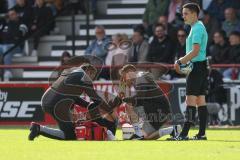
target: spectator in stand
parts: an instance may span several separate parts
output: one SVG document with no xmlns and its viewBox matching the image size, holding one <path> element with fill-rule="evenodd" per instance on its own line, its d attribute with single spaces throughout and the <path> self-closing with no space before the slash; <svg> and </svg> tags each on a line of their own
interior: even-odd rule
<svg viewBox="0 0 240 160">
<path fill-rule="evenodd" d="M 229 37 L 230 47 L 228 53 L 228 59 L 227 63 L 239 64 L 240 62 L 240 32 L 235 31 L 231 33 Z M 230 69 L 226 69 L 223 73 L 224 78 L 231 79 L 237 79 L 238 77 L 239 70 L 235 68 L 234 69 L 232 68 L 228 68 Z"/>
<path fill-rule="evenodd" d="M 162 24 L 157 24 L 155 28 L 155 34 L 153 38 L 150 42 L 149 48 L 148 59 L 151 62 L 158 62 L 171 64 L 174 63 L 175 52 L 176 46 L 174 42 L 172 42 L 168 35 L 166 33 L 166 29 L 164 25 Z"/>
<path fill-rule="evenodd" d="M 16 5 L 16 0 L 7 0 L 7 5 L 9 10 L 10 9 Z"/>
<path fill-rule="evenodd" d="M 210 15 L 217 19 L 219 22 L 220 24 L 223 20 L 224 22 L 224 12 L 226 8 L 233 7 L 235 6 L 234 0 L 212 0 L 212 1 L 209 6 L 207 10 L 208 11 Z"/>
<path fill-rule="evenodd" d="M 231 32 L 236 31 L 239 29 L 240 32 L 240 20 L 237 18 L 236 11 L 234 8 L 226 8 L 224 12 L 225 20 L 222 24 L 222 29 L 226 32 L 227 36 L 229 36 Z"/>
<path fill-rule="evenodd" d="M 168 23 L 168 17 L 166 16 L 160 16 L 158 20 L 158 24 L 160 24 L 164 25 L 164 26 L 166 29 L 166 33 L 172 41 L 177 42 L 177 38 L 176 40 L 177 34 L 177 30 L 172 24 Z"/>
<path fill-rule="evenodd" d="M 174 62 L 175 55 L 176 51 L 175 52 L 176 47 L 175 42 L 172 41 L 166 33 L 166 29 L 164 25 L 162 24 L 157 24 L 155 27 L 155 34 L 153 38 L 150 42 L 148 55 L 147 58 L 149 62 L 155 62 L 160 63 L 173 64 Z M 152 71 L 155 79 L 158 79 L 160 75 L 164 72 L 166 72 L 165 69 L 163 71 L 160 69 L 153 69 Z"/>
<path fill-rule="evenodd" d="M 0 3 L 0 14 L 8 12 L 7 11 L 7 1 L 5 0 L 1 0 Z"/>
<path fill-rule="evenodd" d="M 185 56 L 186 52 L 186 41 L 187 35 L 186 31 L 183 28 L 179 28 L 181 29 L 178 29 L 177 36 L 177 41 L 178 39 L 176 46 L 176 51 L 175 60 L 179 60 L 178 59 Z M 184 75 L 177 74 L 174 70 L 172 70 L 170 71 L 171 77 L 172 79 L 177 78 L 184 77 Z"/>
<path fill-rule="evenodd" d="M 176 14 L 181 12 L 181 8 L 183 4 L 183 0 L 172 0 L 169 6 L 168 11 L 168 23 L 173 23 L 176 18 L 177 18 L 176 15 Z"/>
<path fill-rule="evenodd" d="M 82 14 L 86 14 L 87 12 L 87 7 L 88 5 L 90 6 L 89 11 L 89 12 L 93 14 L 93 16 L 95 16 L 97 11 L 97 0 L 69 0 L 68 3 L 69 1 L 72 5 L 73 10 L 75 14 L 78 14 L 79 10 Z M 88 4 L 89 2 L 91 4 Z"/>
<path fill-rule="evenodd" d="M 213 40 L 213 45 L 212 43 L 209 47 L 208 55 L 212 57 L 211 58 L 213 64 L 226 63 L 227 58 L 226 56 L 228 55 L 227 51 L 228 53 L 229 46 L 228 41 L 226 39 L 226 35 L 225 31 L 217 31 L 214 33 Z"/>
<path fill-rule="evenodd" d="M 96 56 L 104 61 L 105 61 L 107 54 L 108 51 L 107 51 L 106 47 L 109 43 L 110 42 L 110 38 L 106 36 L 105 32 L 105 28 L 102 26 L 96 26 L 95 29 L 95 34 L 96 38 L 87 48 L 85 52 L 86 55 L 91 55 Z"/>
<path fill-rule="evenodd" d="M 72 59 L 71 58 L 71 54 L 67 51 L 64 51 L 61 56 L 60 59 L 60 66 L 57 70 L 53 71 L 50 77 L 49 78 L 49 82 L 52 84 L 56 79 L 57 81 L 57 77 L 58 79 L 64 69 L 67 69 L 63 67 L 66 66 L 68 69 L 69 67 L 68 68 L 69 63 L 68 65 L 68 60 Z"/>
<path fill-rule="evenodd" d="M 35 34 L 34 35 L 34 43 L 33 50 L 31 55 L 33 56 L 37 56 L 37 51 L 39 44 L 40 38 L 45 35 L 48 34 L 49 34 L 50 30 L 53 29 L 53 17 L 52 12 L 50 8 L 46 6 L 44 0 L 36 0 L 36 5 L 33 9 L 34 14 L 33 15 L 33 21 L 31 25 L 31 33 Z"/>
<path fill-rule="evenodd" d="M 86 14 L 87 12 L 87 7 L 86 9 L 88 0 L 70 0 L 70 3 L 72 3 L 72 6 L 75 14 L 77 14 L 79 13 L 80 10 L 82 14 Z"/>
<path fill-rule="evenodd" d="M 114 66 L 122 65 L 126 63 L 128 59 L 128 56 L 129 48 L 125 48 L 124 46 L 125 42 L 129 42 L 128 36 L 125 34 L 121 34 L 119 33 L 112 36 L 112 41 L 111 45 L 109 49 L 109 51 L 106 58 L 105 64 L 109 66 L 113 66 L 110 71 L 110 75 L 112 80 L 116 80 L 119 79 L 119 73 L 118 75 L 119 68 L 114 68 Z"/>
<path fill-rule="evenodd" d="M 16 5 L 12 8 L 17 11 L 19 18 L 20 16 L 20 19 L 23 23 L 29 27 L 33 20 L 33 10 L 32 6 L 28 4 L 27 0 L 16 0 Z"/>
<path fill-rule="evenodd" d="M 49 6 L 51 8 L 52 12 L 53 15 L 56 16 L 58 12 L 62 9 L 63 5 L 63 4 L 62 0 L 46 0 L 44 1 L 48 4 L 46 5 Z"/>
<path fill-rule="evenodd" d="M 224 103 L 227 103 L 227 90 L 225 89 L 224 88 L 223 76 L 222 75 L 218 70 L 209 68 L 211 69 L 209 69 L 208 77 L 209 75 L 208 93 L 206 99 L 210 104 L 213 103 L 218 103 L 222 108 Z M 209 116 L 209 121 L 210 125 L 216 125 L 220 124 L 220 121 L 217 112 L 213 113 L 212 112 Z"/>
<path fill-rule="evenodd" d="M 142 62 L 146 62 L 147 55 L 148 53 L 149 45 L 147 41 L 144 37 L 145 32 L 143 27 L 142 30 L 139 26 L 138 28 L 135 28 L 134 31 L 132 38 L 133 46 L 129 49 L 128 54 L 128 61 L 131 62 L 141 63 Z"/>
<path fill-rule="evenodd" d="M 236 31 L 235 31 L 231 33 L 229 37 L 230 47 L 231 45 L 229 52 L 228 51 L 229 55 L 229 62 L 232 63 L 239 64 L 240 62 L 240 32 Z"/>
<path fill-rule="evenodd" d="M 177 41 L 178 39 L 176 47 L 176 53 L 175 60 L 176 60 L 184 56 L 185 56 L 186 50 L 186 40 L 187 36 L 186 31 L 182 28 L 180 28 L 177 33 Z"/>
<path fill-rule="evenodd" d="M 203 17 L 202 21 L 205 26 L 208 33 L 208 43 L 211 44 L 212 42 L 214 33 L 220 29 L 220 25 L 217 20 L 208 13 L 209 12 L 205 10 L 204 12 L 203 10 Z"/>
<path fill-rule="evenodd" d="M 4 17 L 0 17 L 0 32 L 2 32 L 2 31 L 6 25 L 6 15 L 2 16 Z M 0 44 L 1 42 L 1 36 L 0 38 Z"/>
<path fill-rule="evenodd" d="M 71 58 L 71 54 L 67 51 L 64 51 L 62 54 L 60 61 L 61 61 L 61 66 L 65 65 L 67 61 Z"/>
<path fill-rule="evenodd" d="M 143 17 L 143 23 L 149 36 L 149 37 L 153 35 L 153 30 L 154 26 L 153 25 L 158 22 L 158 17 L 163 15 L 167 16 L 168 14 L 168 9 L 170 2 L 169 0 L 149 0 L 146 6 L 146 8 Z"/>
<path fill-rule="evenodd" d="M 34 7 L 35 3 L 36 0 L 27 0 L 27 4 L 30 6 Z"/>
<path fill-rule="evenodd" d="M 0 33 L 0 43 L 1 41 L 0 48 L 0 55 L 3 56 L 4 56 L 4 64 L 9 65 L 11 65 L 12 61 L 12 58 L 15 53 L 22 53 L 22 51 L 20 47 L 16 47 L 14 50 L 13 48 L 10 52 L 9 50 L 16 45 L 16 44 L 21 42 L 21 40 L 26 34 L 28 30 L 26 25 L 22 23 L 21 24 L 20 18 L 19 18 L 17 13 L 14 9 L 10 9 L 8 12 L 8 18 L 7 22 Z M 10 70 L 8 69 L 6 69 L 4 73 L 4 79 L 7 80 L 12 77 L 12 74 Z M 8 52 L 7 54 L 5 53 Z M 5 56 L 3 55 L 6 54 Z"/>
</svg>

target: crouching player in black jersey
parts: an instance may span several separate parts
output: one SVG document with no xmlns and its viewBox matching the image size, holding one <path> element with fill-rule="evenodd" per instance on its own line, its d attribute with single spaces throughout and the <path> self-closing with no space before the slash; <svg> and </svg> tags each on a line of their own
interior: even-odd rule
<svg viewBox="0 0 240 160">
<path fill-rule="evenodd" d="M 163 136 L 168 135 L 175 136 L 179 133 L 181 129 L 181 125 L 174 126 L 170 126 L 166 128 L 161 128 L 170 122 L 171 115 L 170 104 L 168 99 L 159 86 L 153 79 L 150 73 L 148 72 L 137 71 L 134 65 L 129 64 L 124 66 L 120 71 L 121 78 L 120 82 L 124 84 L 129 88 L 133 87 L 135 90 L 135 94 L 128 97 L 123 98 L 123 102 L 125 102 L 129 105 L 127 109 L 130 119 L 136 133 L 129 139 L 136 139 L 140 140 L 141 139 L 150 140 L 157 139 Z M 140 118 L 142 119 L 143 123 L 142 128 L 141 125 Z"/>
<path fill-rule="evenodd" d="M 97 71 L 95 67 L 89 64 L 83 64 L 79 67 L 74 67 L 64 70 L 59 77 L 45 93 L 42 97 L 42 107 L 43 111 L 50 114 L 57 122 L 59 129 L 55 129 L 40 125 L 36 123 L 32 122 L 30 129 L 29 140 L 34 140 L 37 136 L 41 135 L 49 138 L 61 140 L 76 140 L 75 129 L 74 123 L 71 117 L 71 108 L 74 104 L 78 104 L 87 108 L 92 121 L 96 122 L 100 125 L 105 127 L 115 135 L 116 127 L 114 120 L 108 117 L 102 118 L 99 110 L 102 110 L 106 113 L 111 113 L 113 108 L 103 100 L 96 92 L 93 87 L 92 81 L 96 75 Z M 79 97 L 84 93 L 89 96 L 92 102 L 88 102 Z"/>
</svg>

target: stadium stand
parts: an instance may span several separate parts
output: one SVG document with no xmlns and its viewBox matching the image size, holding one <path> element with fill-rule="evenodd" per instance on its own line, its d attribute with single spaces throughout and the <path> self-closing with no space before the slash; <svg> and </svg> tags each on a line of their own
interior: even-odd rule
<svg viewBox="0 0 240 160">
<path fill-rule="evenodd" d="M 111 0 L 100 3 L 99 5 L 106 5 L 107 9 L 106 12 L 100 15 L 96 15 L 93 20 L 93 15 L 90 15 L 90 40 L 93 40 L 95 38 L 95 34 L 94 29 L 96 25 L 103 25 L 106 30 L 106 34 L 110 36 L 119 33 L 124 33 L 130 36 L 133 32 L 133 26 L 142 23 L 142 16 L 144 12 L 147 0 L 143 0 L 135 1 L 131 0 L 117 1 Z M 60 58 L 63 51 L 69 51 L 72 55 L 72 33 L 71 29 L 65 29 L 67 28 L 71 28 L 71 15 L 67 15 L 65 16 L 61 16 L 56 18 L 56 25 L 54 31 L 51 31 L 50 35 L 43 36 L 40 40 L 38 51 L 38 57 L 31 56 L 19 57 L 14 57 L 13 62 L 15 64 L 20 64 L 45 66 L 48 65 L 55 66 L 60 64 Z M 87 47 L 86 42 L 86 15 L 79 15 L 75 15 L 76 40 L 75 43 L 76 55 L 83 55 L 86 48 Z M 23 80 L 47 80 L 51 72 L 52 71 L 36 71 L 33 69 L 19 69 L 14 71 L 15 78 L 10 79 L 14 81 Z M 31 53 L 32 47 L 32 42 L 30 39 L 29 44 L 29 53 Z M 55 30 L 59 33 L 54 33 Z"/>
<path fill-rule="evenodd" d="M 68 51 L 71 55 L 73 46 L 72 40 L 75 39 L 75 55 L 83 55 L 85 50 L 87 47 L 87 39 L 92 40 L 95 38 L 95 34 L 94 29 L 96 25 L 103 25 L 106 30 L 106 35 L 110 36 L 114 35 L 118 33 L 126 33 L 130 38 L 133 33 L 133 27 L 139 24 L 143 24 L 143 15 L 145 11 L 148 0 L 102 0 L 97 2 L 97 14 L 90 14 L 89 20 L 91 21 L 89 26 L 85 23 L 88 18 L 85 13 L 85 11 L 81 11 L 75 13 L 75 37 L 72 36 L 72 20 L 71 11 L 68 10 L 68 12 L 63 14 L 56 15 L 55 22 L 55 26 L 53 30 L 49 34 L 44 36 L 40 38 L 39 46 L 37 51 L 38 55 L 36 56 L 29 56 L 33 49 L 33 42 L 32 37 L 25 41 L 24 50 L 24 56 L 15 55 L 13 59 L 13 64 L 29 65 L 48 66 L 55 66 L 60 64 L 60 58 L 63 52 Z M 27 79 L 36 80 L 47 80 L 48 77 L 51 71 L 40 71 L 37 72 L 33 69 L 14 69 L 13 72 L 14 77 L 10 80 L 23 80 Z M 203 2 L 202 7 L 206 9 L 209 7 L 214 7 L 213 2 L 206 5 L 204 1 L 199 2 Z M 57 9 L 64 9 L 64 4 L 66 7 L 65 0 L 62 5 L 57 7 Z M 86 29 L 89 27 L 90 36 L 88 38 Z M 237 13 L 239 16 L 239 6 L 236 5 Z M 215 14 L 208 12 L 211 16 Z M 54 1 L 48 1 L 50 2 L 54 4 Z M 230 1 L 226 1 L 229 2 L 228 6 L 231 4 Z M 83 8 L 78 8 L 80 10 Z M 0 10 L 4 10 L 4 8 Z"/>
</svg>

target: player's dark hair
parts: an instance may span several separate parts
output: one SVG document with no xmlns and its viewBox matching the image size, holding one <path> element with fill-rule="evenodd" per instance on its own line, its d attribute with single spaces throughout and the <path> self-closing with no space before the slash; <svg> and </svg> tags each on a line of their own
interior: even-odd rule
<svg viewBox="0 0 240 160">
<path fill-rule="evenodd" d="M 137 70 L 135 66 L 131 64 L 128 64 L 124 66 L 123 65 L 122 69 L 119 70 L 119 74 L 122 75 L 124 75 L 122 74 L 130 71 L 134 72 L 137 71 Z"/>
<path fill-rule="evenodd" d="M 185 8 L 189 9 L 191 12 L 195 12 L 197 15 L 198 16 L 200 12 L 200 6 L 196 3 L 188 3 L 184 5 L 183 5 L 182 9 Z"/>
<path fill-rule="evenodd" d="M 97 72 L 97 69 L 92 65 L 88 63 L 85 63 L 81 65 L 81 67 L 84 71 L 91 70 L 95 72 Z"/>
</svg>

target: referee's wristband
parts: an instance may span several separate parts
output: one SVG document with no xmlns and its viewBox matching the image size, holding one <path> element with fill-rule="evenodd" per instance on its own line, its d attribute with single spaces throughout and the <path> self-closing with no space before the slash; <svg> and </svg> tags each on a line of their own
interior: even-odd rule
<svg viewBox="0 0 240 160">
<path fill-rule="evenodd" d="M 175 62 L 179 65 L 183 65 L 182 64 L 180 60 L 178 60 Z"/>
</svg>

